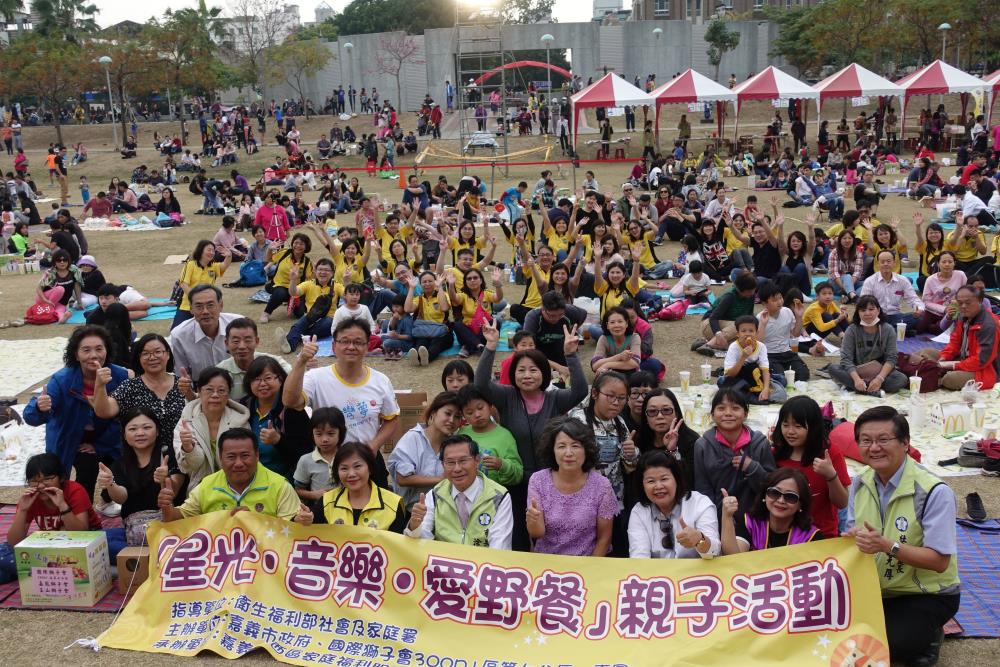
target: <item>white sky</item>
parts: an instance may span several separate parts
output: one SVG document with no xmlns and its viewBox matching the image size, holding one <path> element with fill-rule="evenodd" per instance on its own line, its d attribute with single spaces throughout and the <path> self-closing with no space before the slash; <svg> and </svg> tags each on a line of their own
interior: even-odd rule
<svg viewBox="0 0 1000 667">
<path fill-rule="evenodd" d="M 134 0 L 93 0 L 100 10 L 97 20 L 101 26 L 107 26 L 125 20 L 131 20 L 141 23 L 150 18 L 161 16 L 168 7 L 178 9 L 197 5 L 197 0 L 154 0 L 136 5 Z M 592 13 L 592 2 L 586 1 L 582 2 L 571 0 L 556 0 L 553 14 L 562 22 L 588 21 Z M 296 3 L 300 6 L 300 16 L 303 22 L 312 22 L 314 18 L 314 8 L 323 0 L 302 0 Z M 338 11 L 348 4 L 350 0 L 326 0 L 327 4 Z M 226 0 L 207 1 L 209 6 L 222 6 L 225 11 L 227 4 Z M 30 0 L 26 0 L 25 5 L 30 5 Z M 291 1 L 286 4 L 297 4 Z"/>
</svg>

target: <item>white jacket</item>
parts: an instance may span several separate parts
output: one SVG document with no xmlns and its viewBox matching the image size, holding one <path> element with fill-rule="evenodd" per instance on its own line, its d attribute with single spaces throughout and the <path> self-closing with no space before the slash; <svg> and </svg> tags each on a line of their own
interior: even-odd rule
<svg viewBox="0 0 1000 667">
<path fill-rule="evenodd" d="M 217 447 L 213 446 L 207 419 L 203 412 L 200 399 L 196 399 L 185 406 L 174 432 L 173 445 L 180 470 L 189 476 L 189 489 L 193 489 L 203 477 L 219 470 L 219 463 Z M 248 426 L 250 414 L 249 409 L 230 398 L 220 421 L 217 434 L 220 435 L 229 429 Z M 183 422 L 188 422 L 195 442 L 192 452 L 183 452 L 180 441 L 180 429 Z"/>
<path fill-rule="evenodd" d="M 701 554 L 694 548 L 686 548 L 677 543 L 675 537 L 673 550 L 665 549 L 662 544 L 664 534 L 657 519 L 660 515 L 658 508 L 652 504 L 647 506 L 637 503 L 631 511 L 628 526 L 630 558 L 698 558 Z M 682 517 L 686 525 L 701 531 L 711 544 L 708 553 L 714 556 L 721 554 L 721 545 L 716 506 L 708 497 L 696 491 L 690 491 L 690 497 L 674 507 L 670 518 L 672 523 L 674 537 L 681 529 L 680 521 Z"/>
</svg>

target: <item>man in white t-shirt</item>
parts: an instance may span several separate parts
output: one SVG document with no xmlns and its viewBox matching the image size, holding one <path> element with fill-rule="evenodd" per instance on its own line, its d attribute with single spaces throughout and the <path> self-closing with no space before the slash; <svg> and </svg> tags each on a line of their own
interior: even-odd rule
<svg viewBox="0 0 1000 667">
<path fill-rule="evenodd" d="M 318 349 L 314 339 L 304 344 L 284 385 L 283 400 L 287 408 L 300 409 L 308 402 L 313 408 L 336 407 L 344 413 L 347 432 L 345 441 L 358 441 L 370 446 L 378 458 L 377 470 L 372 471 L 372 481 L 386 489 L 388 482 L 384 460 L 380 454 L 381 447 L 399 436 L 399 409 L 392 384 L 388 377 L 364 364 L 371 330 L 366 321 L 352 318 L 340 322 L 333 332 L 333 344 L 336 360 L 332 366 L 306 370 L 308 362 L 314 357 Z"/>
</svg>

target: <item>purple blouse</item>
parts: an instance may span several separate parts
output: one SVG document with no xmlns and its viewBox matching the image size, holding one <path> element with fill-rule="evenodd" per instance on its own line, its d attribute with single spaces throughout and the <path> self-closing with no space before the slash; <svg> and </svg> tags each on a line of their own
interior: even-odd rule
<svg viewBox="0 0 1000 667">
<path fill-rule="evenodd" d="M 619 509 L 617 498 L 608 479 L 596 471 L 591 471 L 583 488 L 571 495 L 564 495 L 556 489 L 552 478 L 553 470 L 545 469 L 533 473 L 528 482 L 528 503 L 536 499 L 544 514 L 546 535 L 534 542 L 532 552 L 580 556 L 592 556 L 597 540 L 597 519 L 614 519 Z"/>
</svg>

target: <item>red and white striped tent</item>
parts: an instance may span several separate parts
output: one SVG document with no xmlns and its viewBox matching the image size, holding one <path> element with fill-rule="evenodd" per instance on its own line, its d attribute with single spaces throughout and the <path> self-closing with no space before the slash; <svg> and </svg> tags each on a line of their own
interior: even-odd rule
<svg viewBox="0 0 1000 667">
<path fill-rule="evenodd" d="M 986 94 L 987 98 L 985 102 L 987 120 L 988 124 L 991 120 L 993 106 L 1000 95 L 1000 70 L 997 70 L 983 78 L 988 87 Z"/>
<path fill-rule="evenodd" d="M 969 95 L 974 92 L 988 90 L 988 85 L 985 81 L 952 66 L 940 60 L 936 61 L 896 81 L 897 85 L 904 89 L 903 108 L 902 118 L 905 122 L 905 110 L 910 98 L 919 95 L 932 95 L 957 94 L 961 95 L 962 113 L 964 117 L 968 105 Z"/>
<path fill-rule="evenodd" d="M 769 66 L 760 73 L 738 85 L 731 91 L 737 94 L 735 132 L 738 140 L 739 117 L 743 103 L 751 101 L 796 100 L 818 100 L 820 95 L 818 91 L 781 70 L 773 66 Z M 802 106 L 804 120 L 805 105 Z"/>
<path fill-rule="evenodd" d="M 737 96 L 735 92 L 692 69 L 689 69 L 681 74 L 652 91 L 650 95 L 655 99 L 656 111 L 655 127 L 658 136 L 659 128 L 660 107 L 665 104 L 676 104 L 715 103 L 719 137 L 723 135 L 724 119 L 723 106 L 728 102 L 736 102 Z"/>
<path fill-rule="evenodd" d="M 818 109 L 821 109 L 826 100 L 841 98 L 876 97 L 882 98 L 891 97 L 903 98 L 904 94 L 904 89 L 883 77 L 857 64 L 851 64 L 812 87 L 819 92 Z"/>
<path fill-rule="evenodd" d="M 592 84 L 572 96 L 574 149 L 578 135 L 579 115 L 582 109 L 603 107 L 611 108 L 646 105 L 651 106 L 654 102 L 654 98 L 649 94 L 633 85 L 617 74 L 610 72 Z"/>
</svg>

